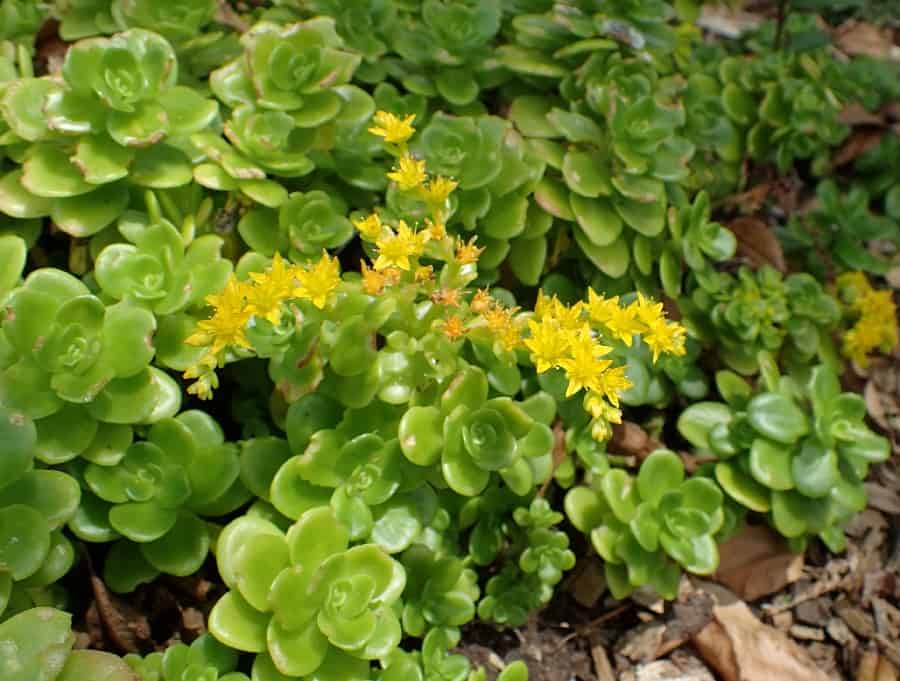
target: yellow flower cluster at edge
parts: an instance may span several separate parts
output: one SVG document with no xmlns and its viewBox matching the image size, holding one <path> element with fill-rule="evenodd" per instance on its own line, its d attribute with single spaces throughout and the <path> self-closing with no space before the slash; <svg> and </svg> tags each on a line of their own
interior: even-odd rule
<svg viewBox="0 0 900 681">
<path fill-rule="evenodd" d="M 850 315 L 856 318 L 854 325 L 844 334 L 842 350 L 844 355 L 862 367 L 867 367 L 869 360 L 869 355 L 878 350 L 885 353 L 891 352 L 898 342 L 897 313 L 891 290 L 879 290 L 872 288 L 866 276 L 860 272 L 848 272 L 837 277 L 837 287 Z"/>
</svg>

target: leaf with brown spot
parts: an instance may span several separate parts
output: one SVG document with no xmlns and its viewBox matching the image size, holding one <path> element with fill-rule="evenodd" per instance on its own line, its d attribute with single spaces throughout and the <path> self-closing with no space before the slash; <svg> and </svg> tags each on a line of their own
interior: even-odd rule
<svg viewBox="0 0 900 681">
<path fill-rule="evenodd" d="M 737 238 L 737 254 L 743 257 L 754 267 L 769 265 L 783 273 L 787 270 L 783 252 L 775 235 L 762 220 L 754 217 L 739 217 L 725 224 Z"/>
</svg>

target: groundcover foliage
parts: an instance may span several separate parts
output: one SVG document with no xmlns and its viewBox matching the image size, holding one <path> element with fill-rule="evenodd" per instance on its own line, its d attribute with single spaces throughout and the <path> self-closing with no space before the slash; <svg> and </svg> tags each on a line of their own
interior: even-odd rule
<svg viewBox="0 0 900 681">
<path fill-rule="evenodd" d="M 893 293 L 877 280 L 895 264 L 900 232 L 898 138 L 888 132 L 840 175 L 831 159 L 850 132 L 840 113 L 851 104 L 871 112 L 900 95 L 897 63 L 830 57 L 827 35 L 810 15 L 794 14 L 732 39 L 710 39 L 697 26 L 701 5 L 691 0 L 391 0 L 242 2 L 125 0 L 0 1 L 0 677 L 13 681 L 480 681 L 487 675 L 455 651 L 465 626 L 477 618 L 500 627 L 518 627 L 553 597 L 554 588 L 582 555 L 597 553 L 616 599 L 640 589 L 674 599 L 682 573 L 711 575 L 718 566 L 718 544 L 748 523 L 768 522 L 799 551 L 812 539 L 843 551 L 843 525 L 865 506 L 867 469 L 889 457 L 889 442 L 868 426 L 864 400 L 841 387 L 841 374 L 898 344 Z M 209 613 L 208 635 L 141 656 L 73 649 L 71 568 L 86 555 L 112 591 L 125 595 L 162 575 L 187 576 L 212 563 L 227 591 Z M 722 199 L 745 190 L 755 168 L 805 178 L 818 199 L 812 210 L 784 217 L 775 230 L 790 266 L 785 272 L 740 258 L 739 239 L 718 218 Z M 666 444 L 636 463 L 607 448 L 623 419 L 644 424 Z M 65 51 L 44 55 L 40 36 L 55 27 Z M 525 681 L 528 669 L 518 661 L 499 674 L 502 681 Z"/>
</svg>

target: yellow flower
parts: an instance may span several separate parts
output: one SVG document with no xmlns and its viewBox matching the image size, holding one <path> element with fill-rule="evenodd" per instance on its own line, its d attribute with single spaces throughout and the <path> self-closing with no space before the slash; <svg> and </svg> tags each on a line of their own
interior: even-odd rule
<svg viewBox="0 0 900 681">
<path fill-rule="evenodd" d="M 625 365 L 609 368 L 599 379 L 596 389 L 597 393 L 602 393 L 609 402 L 615 407 L 619 407 L 619 394 L 628 389 L 633 385 L 625 374 L 626 369 Z"/>
<path fill-rule="evenodd" d="M 508 309 L 499 305 L 492 305 L 482 315 L 489 329 L 505 349 L 511 351 L 518 347 L 521 342 L 521 331 L 519 323 L 513 316 L 519 308 Z"/>
<path fill-rule="evenodd" d="M 295 283 L 294 269 L 287 267 L 283 258 L 276 251 L 269 269 L 262 273 L 254 272 L 249 275 L 255 285 L 245 287 L 246 303 L 247 309 L 255 316 L 266 319 L 276 326 L 280 322 L 283 301 L 291 297 Z"/>
<path fill-rule="evenodd" d="M 490 295 L 487 289 L 479 289 L 473 296 L 469 305 L 473 313 L 482 314 L 490 310 L 494 303 L 494 299 Z"/>
<path fill-rule="evenodd" d="M 524 340 L 524 344 L 529 350 L 537 371 L 541 373 L 560 365 L 561 361 L 567 358 L 571 346 L 570 335 L 562 331 L 552 320 L 544 319 L 539 322 L 530 319 L 528 325 L 531 335 Z"/>
<path fill-rule="evenodd" d="M 374 264 L 375 270 L 382 270 L 388 267 L 393 266 L 405 271 L 410 271 L 410 258 L 417 257 L 423 252 L 425 244 L 428 240 L 428 234 L 424 232 L 414 233 L 404 221 L 400 220 L 397 233 L 377 240 L 378 256 Z"/>
<path fill-rule="evenodd" d="M 295 297 L 310 300 L 317 308 L 322 309 L 326 304 L 328 297 L 341 282 L 338 259 L 329 256 L 324 250 L 322 258 L 312 267 L 296 268 L 295 274 L 300 285 L 294 291 Z"/>
<path fill-rule="evenodd" d="M 460 303 L 460 293 L 459 289 L 451 289 L 444 287 L 431 294 L 431 299 L 434 303 L 448 307 L 458 307 Z"/>
<path fill-rule="evenodd" d="M 570 344 L 570 356 L 558 362 L 565 371 L 569 382 L 566 391 L 566 397 L 570 397 L 582 389 L 590 391 L 596 390 L 599 386 L 601 377 L 611 366 L 611 361 L 601 359 L 599 355 L 604 354 L 602 350 L 610 350 L 589 340 L 580 339 Z"/>
<path fill-rule="evenodd" d="M 252 313 L 245 307 L 246 284 L 239 282 L 233 274 L 221 293 L 208 296 L 205 301 L 215 309 L 212 317 L 199 321 L 195 332 L 184 341 L 188 344 L 196 346 L 211 345 L 210 353 L 216 355 L 228 346 L 251 347 L 245 336 L 245 325 Z"/>
<path fill-rule="evenodd" d="M 686 331 L 683 326 L 675 322 L 667 322 L 663 319 L 658 319 L 651 325 L 643 337 L 644 340 L 652 352 L 652 359 L 655 364 L 660 354 L 664 353 L 678 355 L 684 355 L 686 351 L 684 345 Z"/>
<path fill-rule="evenodd" d="M 619 296 L 608 299 L 596 294 L 593 289 L 589 289 L 588 313 L 592 321 L 604 326 L 611 336 L 625 343 L 629 348 L 632 344 L 633 335 L 644 330 L 644 326 L 636 318 L 636 309 L 632 306 L 623 308 L 619 304 Z"/>
<path fill-rule="evenodd" d="M 409 155 L 404 155 L 399 161 L 399 168 L 393 172 L 387 174 L 388 178 L 395 181 L 400 189 L 404 191 L 408 191 L 421 185 L 426 180 L 425 162 L 417 160 Z"/>
<path fill-rule="evenodd" d="M 651 299 L 646 297 L 640 291 L 637 295 L 637 301 L 628 307 L 632 308 L 637 319 L 649 328 L 653 328 L 659 321 L 665 321 L 665 316 L 662 303 L 655 302 Z"/>
<path fill-rule="evenodd" d="M 383 225 L 378 215 L 374 213 L 364 218 L 355 220 L 354 219 L 353 224 L 363 238 L 369 241 L 373 241 L 381 236 L 383 229 Z"/>
<path fill-rule="evenodd" d="M 453 315 L 444 320 L 438 321 L 438 326 L 447 338 L 452 341 L 455 341 L 465 336 L 466 332 L 465 326 L 463 320 L 457 315 Z"/>
<path fill-rule="evenodd" d="M 445 238 L 447 234 L 445 225 L 441 222 L 434 222 L 426 217 L 426 230 L 429 235 L 430 240 L 439 241 Z"/>
<path fill-rule="evenodd" d="M 868 355 L 879 349 L 886 353 L 891 351 L 898 343 L 896 307 L 893 301 L 893 293 L 889 290 L 876 290 L 869 287 L 868 281 L 863 278 L 866 287 L 861 286 L 858 281 L 853 283 L 859 286 L 857 296 L 850 307 L 860 314 L 853 327 L 845 334 L 842 348 L 843 354 L 862 367 L 866 367 L 869 362 Z M 840 283 L 847 285 L 846 281 Z"/>
<path fill-rule="evenodd" d="M 361 267 L 362 285 L 365 292 L 370 295 L 379 295 L 383 290 L 386 283 L 386 278 L 382 273 L 368 267 L 366 263 L 362 262 Z"/>
<path fill-rule="evenodd" d="M 374 116 L 375 126 L 369 128 L 369 132 L 377 136 L 383 137 L 386 142 L 391 143 L 402 143 L 407 141 L 415 132 L 412 123 L 415 118 L 415 114 L 410 114 L 401 119 L 392 113 L 381 111 L 377 111 Z"/>
<path fill-rule="evenodd" d="M 585 409 L 591 414 L 592 418 L 605 421 L 609 423 L 621 423 L 621 412 L 617 407 L 610 404 L 605 400 L 601 394 L 594 392 L 589 392 L 585 397 L 583 404 Z"/>
<path fill-rule="evenodd" d="M 433 277 L 433 265 L 428 265 L 426 266 L 419 266 L 416 270 L 414 274 L 414 278 L 417 283 L 426 283 L 430 281 Z"/>
<path fill-rule="evenodd" d="M 442 176 L 438 176 L 430 180 L 427 185 L 423 187 L 422 192 L 423 197 L 427 203 L 437 206 L 442 206 L 451 193 L 455 190 L 458 185 L 456 181 Z"/>
<path fill-rule="evenodd" d="M 457 238 L 456 249 L 456 260 L 463 265 L 476 263 L 480 254 L 485 249 L 475 246 L 476 236 L 473 236 L 467 243 Z"/>
</svg>

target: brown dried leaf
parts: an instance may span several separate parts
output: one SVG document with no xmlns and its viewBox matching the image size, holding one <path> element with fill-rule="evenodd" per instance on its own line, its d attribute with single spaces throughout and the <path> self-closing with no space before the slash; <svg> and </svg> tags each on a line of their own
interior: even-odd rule
<svg viewBox="0 0 900 681">
<path fill-rule="evenodd" d="M 844 108 L 838 115 L 838 119 L 841 123 L 852 126 L 864 125 L 885 126 L 886 122 L 883 114 L 870 112 L 858 102 L 854 102 L 844 107 Z"/>
<path fill-rule="evenodd" d="M 749 261 L 752 266 L 759 267 L 767 264 L 782 272 L 786 272 L 786 264 L 780 244 L 774 234 L 762 220 L 752 217 L 739 217 L 725 224 L 734 234 L 738 242 L 737 253 Z"/>
<path fill-rule="evenodd" d="M 721 206 L 738 209 L 742 214 L 750 214 L 758 212 L 762 207 L 772 191 L 771 183 L 763 182 L 744 192 L 727 197 L 721 201 Z"/>
<path fill-rule="evenodd" d="M 726 605 L 716 605 L 713 610 L 714 620 L 694 638 L 694 642 L 706 662 L 717 671 L 725 681 L 773 681 L 777 679 L 789 679 L 793 681 L 828 681 L 829 677 L 817 667 L 806 651 L 788 638 L 783 632 L 761 623 L 752 613 L 747 605 L 739 600 Z"/>
<path fill-rule="evenodd" d="M 884 134 L 883 130 L 868 128 L 862 128 L 854 131 L 833 156 L 832 161 L 832 167 L 839 167 L 853 161 L 863 154 L 877 146 L 881 141 Z"/>
<path fill-rule="evenodd" d="M 129 653 L 138 653 L 151 638 L 150 626 L 146 616 L 128 603 L 110 593 L 101 579 L 93 574 L 90 579 L 98 615 L 104 630 L 110 641 L 116 649 Z"/>
<path fill-rule="evenodd" d="M 868 497 L 868 506 L 886 513 L 894 515 L 900 515 L 900 490 L 896 489 L 891 489 L 876 482 L 866 482 L 865 486 Z"/>
<path fill-rule="evenodd" d="M 881 28 L 865 22 L 850 19 L 835 29 L 833 35 L 836 46 L 848 55 L 863 55 L 881 59 L 900 60 L 900 49 L 894 43 L 891 30 L 887 28 Z"/>
<path fill-rule="evenodd" d="M 782 590 L 785 586 L 798 580 L 803 575 L 804 555 L 792 553 L 785 542 L 768 527 L 759 525 L 746 527 L 719 547 L 720 565 L 713 579 L 727 586 L 744 600 L 751 601 Z"/>
</svg>

